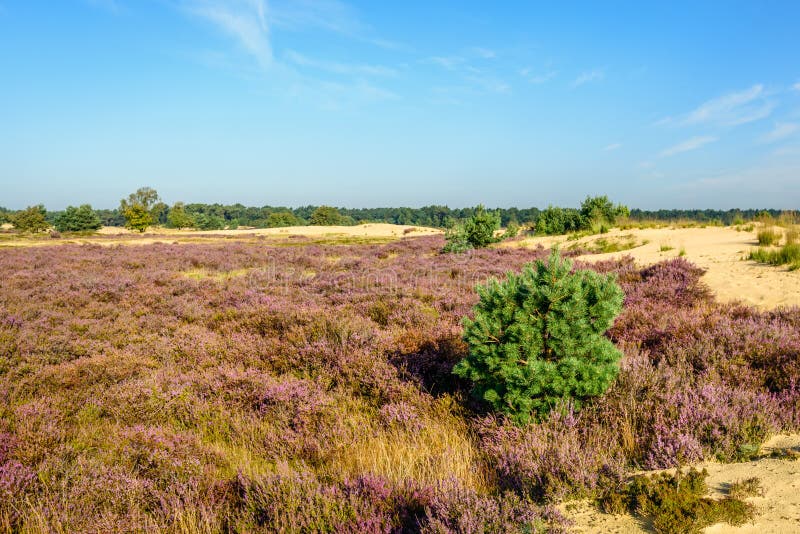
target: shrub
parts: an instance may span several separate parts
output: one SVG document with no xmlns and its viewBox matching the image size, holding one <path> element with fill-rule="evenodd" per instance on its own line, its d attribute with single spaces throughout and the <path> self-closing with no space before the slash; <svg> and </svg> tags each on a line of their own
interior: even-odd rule
<svg viewBox="0 0 800 534">
<path fill-rule="evenodd" d="M 613 489 L 605 493 L 598 501 L 599 508 L 606 513 L 622 513 L 626 511 L 651 519 L 654 532 L 662 534 L 700 533 L 703 528 L 719 522 L 725 522 L 735 526 L 741 525 L 753 518 L 753 506 L 730 496 L 720 500 L 716 500 L 704 496 L 707 490 L 705 480 L 708 475 L 707 470 L 699 471 L 692 469 L 684 475 L 679 469 L 675 474 L 663 473 L 649 477 L 643 476 L 634 477 L 631 482 L 620 489 Z"/>
<path fill-rule="evenodd" d="M 500 226 L 500 217 L 498 213 L 488 211 L 480 204 L 472 216 L 461 226 L 456 226 L 447 230 L 445 234 L 446 244 L 442 251 L 450 253 L 460 253 L 475 248 L 483 248 L 499 240 L 493 235 Z"/>
<path fill-rule="evenodd" d="M 562 208 L 550 206 L 540 213 L 536 223 L 536 233 L 542 235 L 558 235 L 567 233 L 577 231 L 583 228 L 582 216 L 578 210 L 570 208 Z"/>
<path fill-rule="evenodd" d="M 69 206 L 55 220 L 55 226 L 59 232 L 64 232 L 70 231 L 75 232 L 98 230 L 102 225 L 99 217 L 90 205 L 86 204 L 79 207 Z"/>
<path fill-rule="evenodd" d="M 167 217 L 168 227 L 180 229 L 185 228 L 190 228 L 194 226 L 195 222 L 191 215 L 186 210 L 183 202 L 176 202 L 169 210 Z"/>
<path fill-rule="evenodd" d="M 464 319 L 464 338 L 470 349 L 469 355 L 454 367 L 454 373 L 473 382 L 475 395 L 520 423 L 527 423 L 533 414 L 540 417 L 546 415 L 557 403 L 570 401 L 579 409 L 582 401 L 604 393 L 618 373 L 618 364 L 621 354 L 603 334 L 611 325 L 621 310 L 623 294 L 612 275 L 601 275 L 593 271 L 580 270 L 570 274 L 571 262 L 559 256 L 555 249 L 547 262 L 537 260 L 535 267 L 527 264 L 519 275 L 508 273 L 505 281 L 490 280 L 488 284 L 477 288 L 480 300 L 474 309 L 474 319 Z"/>
<path fill-rule="evenodd" d="M 299 226 L 303 224 L 303 221 L 301 220 L 290 211 L 286 210 L 269 213 L 267 219 L 266 225 L 271 228 L 278 227 Z"/>
<path fill-rule="evenodd" d="M 328 206 L 319 206 L 311 215 L 309 221 L 311 225 L 322 226 L 349 225 L 354 224 L 353 220 L 349 217 L 342 215 L 336 208 Z"/>
<path fill-rule="evenodd" d="M 595 197 L 588 197 L 581 203 L 580 213 L 582 221 L 582 227 L 585 229 L 600 229 L 615 225 L 617 218 L 626 217 L 630 215 L 629 209 L 623 205 L 614 206 L 607 196 L 597 196 Z"/>
<path fill-rule="evenodd" d="M 17 230 L 28 233 L 37 233 L 48 229 L 50 225 L 46 220 L 46 209 L 41 205 L 31 206 L 23 210 L 16 213 L 11 217 L 11 221 Z"/>
<path fill-rule="evenodd" d="M 496 241 L 494 234 L 496 230 L 500 228 L 500 214 L 488 211 L 481 205 L 477 206 L 473 215 L 465 223 L 463 229 L 466 239 L 473 248 L 483 248 Z"/>
</svg>

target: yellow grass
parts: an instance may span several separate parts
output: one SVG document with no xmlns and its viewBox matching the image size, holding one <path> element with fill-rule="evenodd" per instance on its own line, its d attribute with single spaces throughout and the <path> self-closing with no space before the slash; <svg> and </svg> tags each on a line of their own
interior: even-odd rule
<svg viewBox="0 0 800 534">
<path fill-rule="evenodd" d="M 396 482 L 412 479 L 419 482 L 431 484 L 444 480 L 455 478 L 466 486 L 484 492 L 488 486 L 487 478 L 479 454 L 470 438 L 465 424 L 445 408 L 445 402 L 438 402 L 434 413 L 423 417 L 421 429 L 410 429 L 397 426 L 389 429 L 375 426 L 368 429 L 361 438 L 338 454 L 331 463 L 339 475 L 356 476 L 369 473 L 379 475 Z"/>
</svg>

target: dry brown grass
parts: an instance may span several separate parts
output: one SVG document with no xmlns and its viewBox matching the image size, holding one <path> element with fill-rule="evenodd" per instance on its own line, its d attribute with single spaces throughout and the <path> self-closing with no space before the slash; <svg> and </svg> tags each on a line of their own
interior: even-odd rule
<svg viewBox="0 0 800 534">
<path fill-rule="evenodd" d="M 479 491 L 486 491 L 489 484 L 478 452 L 463 421 L 450 411 L 446 400 L 438 400 L 432 413 L 422 416 L 420 428 L 394 427 L 390 428 L 376 427 L 366 428 L 361 438 L 341 452 L 331 463 L 340 475 L 353 477 L 367 473 L 379 475 L 396 482 L 411 480 L 427 484 L 454 478 L 466 486 Z"/>
</svg>

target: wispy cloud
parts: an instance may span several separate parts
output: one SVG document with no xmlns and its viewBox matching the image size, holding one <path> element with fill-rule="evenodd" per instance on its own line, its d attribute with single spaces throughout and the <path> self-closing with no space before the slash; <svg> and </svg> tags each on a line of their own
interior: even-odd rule
<svg viewBox="0 0 800 534">
<path fill-rule="evenodd" d="M 659 154 L 660 157 L 669 157 L 677 154 L 695 150 L 713 142 L 717 141 L 717 138 L 712 136 L 700 136 L 696 137 L 693 137 L 666 149 Z"/>
<path fill-rule="evenodd" d="M 527 81 L 532 84 L 543 84 L 553 79 L 557 76 L 558 72 L 554 70 L 549 70 L 545 72 L 535 72 L 530 68 L 524 68 L 519 71 L 521 76 Z"/>
<path fill-rule="evenodd" d="M 485 59 L 491 59 L 496 58 L 496 52 L 490 49 L 482 47 L 471 47 L 469 50 L 472 54 L 480 58 Z"/>
<path fill-rule="evenodd" d="M 466 59 L 460 56 L 433 56 L 423 60 L 423 62 L 437 65 L 445 69 L 453 71 L 457 69 L 466 63 Z"/>
<path fill-rule="evenodd" d="M 795 91 L 800 91 L 800 82 L 796 82 L 792 87 Z"/>
<path fill-rule="evenodd" d="M 576 79 L 572 81 L 570 85 L 572 88 L 576 88 L 591 82 L 602 80 L 605 76 L 605 72 L 601 69 L 593 69 L 593 70 L 582 72 Z"/>
<path fill-rule="evenodd" d="M 613 143 L 604 147 L 603 150 L 608 152 L 613 151 L 620 149 L 623 145 L 620 143 Z"/>
<path fill-rule="evenodd" d="M 658 121 L 656 125 L 675 125 L 680 126 L 709 124 L 721 126 L 735 126 L 760 120 L 769 116 L 775 107 L 774 103 L 767 100 L 767 94 L 762 84 L 757 84 L 745 90 L 729 93 L 707 101 L 687 114 L 676 118 L 667 117 Z"/>
<path fill-rule="evenodd" d="M 265 0 L 190 0 L 183 3 L 184 8 L 187 12 L 212 24 L 219 30 L 236 40 L 239 45 L 258 62 L 261 67 L 268 68 L 273 62 L 272 48 L 269 37 L 269 26 L 267 22 L 267 8 Z"/>
<path fill-rule="evenodd" d="M 357 35 L 368 29 L 360 20 L 355 10 L 346 3 L 336 0 L 282 0 L 270 2 L 269 20 L 273 25 L 291 30 L 314 29 L 321 29 L 350 36 Z"/>
<path fill-rule="evenodd" d="M 772 130 L 760 138 L 760 142 L 765 143 L 771 143 L 779 141 L 794 134 L 800 127 L 797 123 L 776 123 Z"/>
<path fill-rule="evenodd" d="M 375 76 L 388 77 L 394 77 L 398 75 L 398 71 L 392 68 L 380 65 L 358 64 L 354 64 L 320 60 L 314 59 L 293 50 L 288 50 L 285 55 L 286 59 L 295 65 L 313 68 L 336 74 L 349 75 Z"/>
</svg>

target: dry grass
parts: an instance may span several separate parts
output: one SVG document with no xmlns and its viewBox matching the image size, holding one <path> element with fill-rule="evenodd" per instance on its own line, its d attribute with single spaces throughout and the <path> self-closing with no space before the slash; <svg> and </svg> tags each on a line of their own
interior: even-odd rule
<svg viewBox="0 0 800 534">
<path fill-rule="evenodd" d="M 376 474 L 396 482 L 414 480 L 428 484 L 455 478 L 465 486 L 483 492 L 490 486 L 479 455 L 470 437 L 465 422 L 450 412 L 447 400 L 438 400 L 432 413 L 422 416 L 419 428 L 395 426 L 390 428 L 372 427 L 366 430 L 359 440 L 341 451 L 331 464 L 340 475 L 354 477 L 364 474 Z"/>
</svg>

